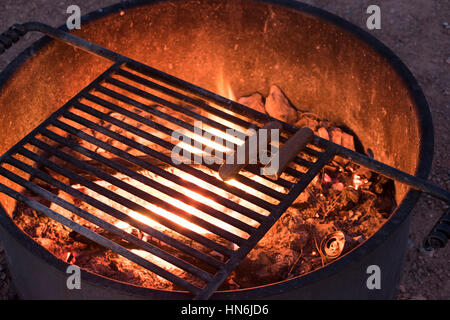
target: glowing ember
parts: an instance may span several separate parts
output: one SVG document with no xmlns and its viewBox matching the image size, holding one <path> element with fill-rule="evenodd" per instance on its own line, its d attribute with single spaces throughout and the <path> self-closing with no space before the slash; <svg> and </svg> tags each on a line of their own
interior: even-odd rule
<svg viewBox="0 0 450 320">
<path fill-rule="evenodd" d="M 362 181 L 360 176 L 356 174 L 354 174 L 353 179 L 353 186 L 355 190 L 358 190 L 361 185 L 363 185 L 364 182 Z"/>
<path fill-rule="evenodd" d="M 323 182 L 326 183 L 331 183 L 332 181 L 332 179 L 329 175 L 325 173 L 323 177 Z"/>
<path fill-rule="evenodd" d="M 368 183 L 369 181 L 368 179 L 360 176 L 361 175 L 355 174 L 354 173 L 353 180 L 353 187 L 356 191 L 357 190 L 362 186 Z"/>
</svg>

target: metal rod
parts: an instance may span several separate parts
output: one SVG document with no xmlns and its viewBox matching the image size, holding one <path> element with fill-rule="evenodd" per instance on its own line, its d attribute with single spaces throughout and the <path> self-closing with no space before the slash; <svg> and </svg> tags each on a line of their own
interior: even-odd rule
<svg viewBox="0 0 450 320">
<path fill-rule="evenodd" d="M 239 245 L 244 240 L 234 234 L 233 234 L 190 213 L 170 203 L 170 199 L 165 201 L 136 187 L 110 175 L 95 167 L 77 159 L 38 140 L 32 139 L 30 143 L 50 153 L 67 162 L 72 164 L 81 169 L 85 170 L 106 181 L 120 188 L 125 191 L 138 197 L 145 201 L 159 206 L 178 216 L 206 229 L 207 230 Z M 175 198 L 174 194 L 167 195 Z M 154 220 L 155 216 L 149 216 Z M 152 180 L 148 179 L 150 182 L 154 182 Z M 116 200 L 116 198 L 112 198 L 112 200 Z"/>
<path fill-rule="evenodd" d="M 194 257 L 208 264 L 217 268 L 221 268 L 222 263 L 199 251 L 187 245 L 180 241 L 170 237 L 163 233 L 149 226 L 106 204 L 83 193 L 76 193 L 76 195 L 72 194 L 72 195 L 77 197 L 96 208 L 119 220 L 123 221 L 149 235 L 183 252 L 185 252 Z M 18 153 L 38 163 L 54 170 L 58 170 L 58 167 L 54 167 L 53 163 L 24 148 L 19 148 Z"/>
<path fill-rule="evenodd" d="M 97 86 L 96 90 L 108 96 L 157 116 L 166 121 L 168 121 L 180 126 L 194 133 L 196 132 L 196 127 L 177 118 L 171 116 L 158 110 L 157 109 L 141 103 L 133 99 L 101 86 Z M 83 95 L 83 97 L 104 107 L 123 114 L 120 110 L 121 108 L 111 102 L 102 99 L 91 94 Z M 265 180 L 283 187 L 289 189 L 294 185 L 290 182 L 281 178 L 274 181 L 261 176 Z M 136 117 L 134 113 L 129 115 L 129 117 L 146 124 L 146 122 L 150 121 L 148 125 L 155 128 L 155 127 L 151 120 L 141 117 Z M 302 173 L 294 169 L 288 168 L 287 173 L 296 178 L 301 178 Z M 187 137 L 187 140 L 192 140 L 191 145 L 196 147 L 196 143 L 206 147 L 205 144 L 194 139 Z M 234 143 L 228 140 L 224 139 L 223 144 L 224 147 L 232 146 L 237 147 Z M 259 169 L 254 169 L 250 168 L 247 170 L 251 173 L 259 175 Z M 163 132 L 169 135 L 173 134 L 173 130 L 168 130 L 165 127 Z M 298 162 L 306 165 L 309 163 L 302 159 Z M 185 135 L 179 132 L 180 136 L 185 136 Z M 201 131 L 203 129 L 197 128 Z M 190 110 L 186 110 L 187 113 Z M 242 182 L 245 183 L 249 181 Z"/>
<path fill-rule="evenodd" d="M 135 87 L 130 84 L 125 83 L 117 79 L 112 78 L 108 76 L 105 76 L 105 81 L 127 91 L 159 104 L 163 105 L 176 111 L 180 112 L 220 130 L 225 131 L 229 128 L 215 121 L 200 115 L 187 109 Z M 247 128 L 253 128 L 258 129 L 254 124 L 221 111 L 210 106 L 208 104 L 202 103 L 202 109 L 208 112 L 221 117 L 226 120 Z M 309 162 L 297 156 L 293 161 L 297 164 L 304 166 Z M 234 128 L 235 133 L 239 136 L 244 137 L 246 134 Z M 152 82 L 142 78 L 142 84 L 146 84 L 152 87 Z M 273 119 L 274 120 L 269 122 L 276 122 L 281 123 L 279 120 Z M 280 138 L 281 143 L 287 140 L 281 137 Z"/>
<path fill-rule="evenodd" d="M 152 135 L 152 138 L 149 138 L 149 134 L 144 131 L 127 124 L 108 115 L 92 108 L 80 102 L 74 102 L 75 108 L 95 116 L 103 120 L 108 121 L 116 125 L 125 126 L 130 130 L 130 128 L 135 128 L 141 137 L 155 140 L 152 141 L 164 147 L 170 152 L 176 146 L 170 143 L 170 144 L 163 140 Z M 174 131 L 153 121 L 131 112 L 104 100 L 101 105 L 114 111 L 115 111 L 151 127 L 170 136 L 174 133 Z M 240 182 L 245 184 L 252 188 L 273 198 L 274 199 L 279 200 L 283 199 L 284 194 L 244 176 L 239 176 L 234 178 Z M 219 171 L 219 166 L 216 164 L 205 164 L 205 166 L 215 171 Z M 196 147 L 196 143 L 206 147 L 208 146 L 202 142 L 192 139 L 191 144 Z M 211 152 L 202 151 L 206 154 L 212 156 Z M 166 143 L 159 143 L 163 141 Z"/>
<path fill-rule="evenodd" d="M 209 114 L 213 114 L 223 119 L 233 123 L 243 128 L 249 128 L 249 122 L 213 107 L 201 100 L 192 98 L 184 94 L 175 91 L 132 73 L 126 71 L 122 69 L 118 69 L 116 73 L 130 80 L 150 88 L 161 92 L 172 97 L 201 108 L 208 112 Z M 128 91 L 141 94 L 145 94 L 146 93 L 131 85 L 114 78 L 108 77 L 106 81 Z M 221 126 L 223 131 L 229 128 L 215 121 L 206 118 L 206 121 L 211 121 L 211 125 L 219 129 Z M 187 114 L 198 119 L 199 115 L 194 112 L 189 112 Z M 186 112 L 184 108 L 174 107 L 177 109 L 183 109 L 179 112 Z M 148 95 L 149 99 L 152 95 Z M 244 132 L 238 132 L 242 134 Z"/>
<path fill-rule="evenodd" d="M 450 192 L 431 183 L 425 180 L 409 174 L 375 160 L 364 155 L 338 145 L 336 145 L 337 155 L 350 159 L 353 162 L 369 169 L 377 173 L 410 186 L 411 188 L 428 193 L 441 200 L 450 203 Z M 333 142 L 326 142 L 330 144 Z"/>
</svg>

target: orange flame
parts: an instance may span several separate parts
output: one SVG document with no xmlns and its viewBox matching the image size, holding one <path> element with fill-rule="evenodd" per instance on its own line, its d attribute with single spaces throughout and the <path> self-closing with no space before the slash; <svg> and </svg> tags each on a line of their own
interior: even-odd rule
<svg viewBox="0 0 450 320">
<path fill-rule="evenodd" d="M 229 82 L 225 80 L 223 73 L 223 70 L 221 69 L 218 75 L 217 88 L 217 93 L 222 96 L 229 99 L 229 100 L 236 101 L 236 98 Z"/>
</svg>

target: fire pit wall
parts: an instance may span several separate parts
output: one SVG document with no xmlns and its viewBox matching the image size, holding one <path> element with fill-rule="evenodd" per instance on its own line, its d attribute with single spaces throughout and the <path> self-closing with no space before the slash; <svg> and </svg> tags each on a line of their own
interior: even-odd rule
<svg viewBox="0 0 450 320">
<path fill-rule="evenodd" d="M 282 5 L 261 1 L 196 1 L 148 2 L 148 5 L 114 7 L 90 14 L 77 35 L 166 72 L 215 92 L 221 76 L 231 87 L 237 97 L 256 91 L 267 94 L 270 84 L 278 84 L 298 109 L 311 111 L 321 117 L 346 126 L 356 134 L 365 148 L 370 148 L 375 158 L 410 173 L 418 172 L 426 178 L 430 167 L 433 141 L 431 120 L 426 102 L 415 80 L 406 68 L 387 48 L 364 32 L 332 15 L 299 3 Z M 7 129 L 1 131 L 0 155 L 8 149 L 108 67 L 109 62 L 56 42 L 42 41 L 34 46 L 34 55 L 29 51 L 16 60 L 2 76 L 0 126 Z M 386 266 L 391 269 L 386 276 L 393 284 L 377 293 L 369 292 L 364 296 L 388 297 L 392 295 L 399 273 L 408 227 L 408 215 L 418 195 L 401 185 L 396 184 L 396 200 L 400 205 L 393 217 L 374 237 L 339 261 L 302 279 L 290 280 L 273 287 L 241 291 L 242 297 L 257 297 L 298 289 L 336 273 L 351 261 L 366 261 L 360 266 L 353 266 L 346 271 L 362 281 L 367 263 L 380 264 L 385 262 L 368 261 L 387 248 L 396 252 L 382 252 L 385 257 L 391 257 Z M 18 252 L 26 250 L 28 259 L 35 260 L 36 256 L 28 253 L 29 248 L 36 249 L 29 239 L 16 229 L 8 217 L 1 213 L 2 232 L 13 275 L 19 286 L 24 287 L 23 297 L 54 297 L 57 291 L 63 295 L 64 263 L 56 261 L 40 248 L 34 253 L 48 260 L 43 265 L 52 264 L 55 279 L 39 280 L 48 287 L 48 281 L 62 281 L 54 294 L 48 290 L 32 288 L 18 271 L 20 262 L 13 259 L 24 259 Z M 145 289 L 139 292 L 129 285 L 113 284 L 135 296 L 160 297 L 161 292 Z M 0 193 L 0 202 L 9 217 L 16 202 Z M 336 293 L 328 290 L 328 296 L 361 297 L 362 292 L 339 292 L 339 285 L 334 284 Z M 87 286 L 111 286 L 114 282 L 86 274 L 93 282 Z M 298 293 L 292 297 L 308 297 L 316 291 L 309 289 L 309 293 Z M 122 293 L 112 291 L 106 297 L 121 297 Z M 8 249 L 8 243 L 13 245 L 15 253 Z M 6 232 L 15 234 L 11 239 Z M 0 183 L 6 183 L 1 177 Z"/>
</svg>

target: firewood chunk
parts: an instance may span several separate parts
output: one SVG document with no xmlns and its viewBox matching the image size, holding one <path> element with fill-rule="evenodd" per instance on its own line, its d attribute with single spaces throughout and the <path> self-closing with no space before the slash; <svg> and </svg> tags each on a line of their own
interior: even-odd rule
<svg viewBox="0 0 450 320">
<path fill-rule="evenodd" d="M 279 87 L 275 85 L 271 85 L 270 92 L 266 100 L 265 109 L 267 113 L 274 118 L 275 118 L 288 123 L 293 124 L 297 121 L 297 112 L 295 108 L 291 105 L 286 97 Z"/>
<path fill-rule="evenodd" d="M 334 143 L 338 144 L 339 145 L 343 145 L 343 140 L 344 135 L 348 135 L 341 130 L 342 129 L 336 128 L 330 128 L 328 129 L 330 136 L 330 140 Z M 343 165 L 347 165 L 349 162 L 349 160 L 345 158 L 338 156 L 336 156 L 335 159 L 339 164 Z"/>
<path fill-rule="evenodd" d="M 329 132 L 330 136 L 332 142 L 337 144 L 340 145 L 342 144 L 342 130 L 338 128 L 332 128 L 328 130 L 330 131 Z"/>
<path fill-rule="evenodd" d="M 330 140 L 329 134 L 326 128 L 324 127 L 320 127 L 318 130 L 318 135 L 322 138 L 328 140 Z"/>
<path fill-rule="evenodd" d="M 342 146 L 346 148 L 350 149 L 354 151 L 355 149 L 354 141 L 354 137 L 351 135 L 344 132 L 342 134 Z"/>
<path fill-rule="evenodd" d="M 266 113 L 263 100 L 263 96 L 259 93 L 254 93 L 250 95 L 242 97 L 237 102 L 246 106 L 262 113 Z"/>
<path fill-rule="evenodd" d="M 314 131 L 318 125 L 318 121 L 316 119 L 312 118 L 310 113 L 306 113 L 298 112 L 297 115 L 298 120 L 297 121 L 295 124 L 296 127 L 301 128 L 307 127 Z"/>
</svg>

